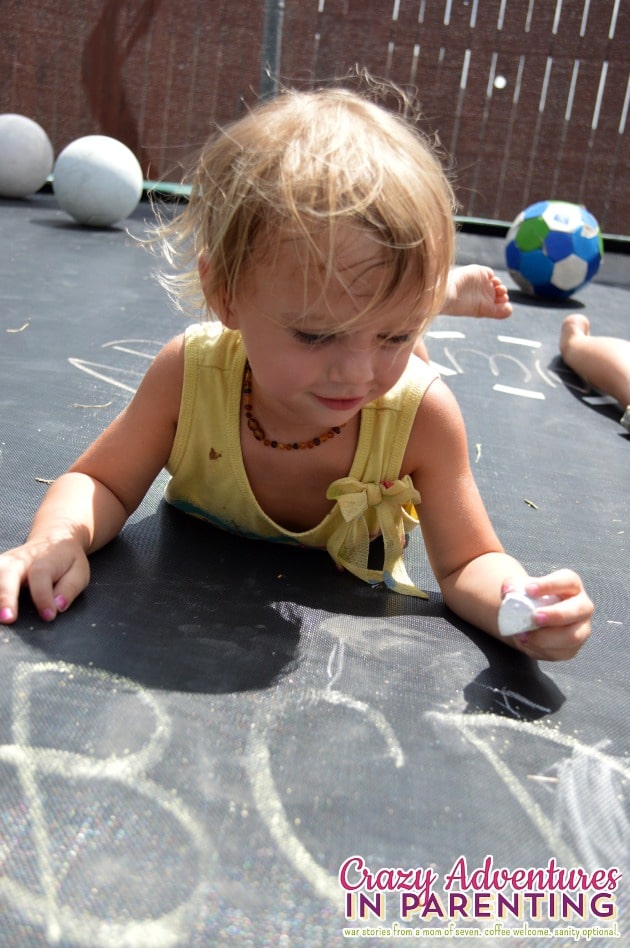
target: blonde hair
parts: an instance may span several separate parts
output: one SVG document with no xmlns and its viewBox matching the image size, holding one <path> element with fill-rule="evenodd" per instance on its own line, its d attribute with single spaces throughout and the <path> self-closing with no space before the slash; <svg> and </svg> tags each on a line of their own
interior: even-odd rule
<svg viewBox="0 0 630 948">
<path fill-rule="evenodd" d="M 281 231 L 305 237 L 310 248 L 321 256 L 316 237 L 328 231 L 332 238 L 336 225 L 348 224 L 362 229 L 383 248 L 385 275 L 370 309 L 389 301 L 405 275 L 412 275 L 417 304 L 421 304 L 424 325 L 439 311 L 445 297 L 448 273 L 454 257 L 454 194 L 435 150 L 418 128 L 407 99 L 398 89 L 399 115 L 371 99 L 383 89 L 372 81 L 362 95 L 339 86 L 303 92 L 286 90 L 270 101 L 262 102 L 241 119 L 214 134 L 203 149 L 192 176 L 190 198 L 184 210 L 171 220 L 160 220 L 154 235 L 174 271 L 159 276 L 177 305 L 234 296 L 250 262 L 260 254 L 277 252 Z M 201 283 L 197 263 L 202 253 L 210 263 L 204 287 Z M 334 246 L 330 239 L 325 264 L 327 273 L 334 273 Z"/>
</svg>

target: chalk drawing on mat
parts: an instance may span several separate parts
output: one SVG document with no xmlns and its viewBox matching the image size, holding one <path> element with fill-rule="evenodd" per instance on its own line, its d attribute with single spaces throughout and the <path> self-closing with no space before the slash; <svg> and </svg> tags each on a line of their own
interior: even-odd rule
<svg viewBox="0 0 630 948">
<path fill-rule="evenodd" d="M 526 697 L 504 686 L 500 688 L 483 684 L 479 684 L 480 687 L 491 692 L 495 697 L 495 702 L 506 712 L 513 718 L 519 719 L 523 719 L 524 715 L 519 709 L 519 705 L 523 705 L 531 710 L 545 714 L 551 713 L 551 708 L 537 703 Z"/>
<path fill-rule="evenodd" d="M 560 863 L 568 867 L 595 867 L 612 863 L 622 865 L 630 836 L 630 823 L 624 809 L 621 788 L 630 778 L 630 766 L 598 746 L 591 747 L 548 726 L 486 714 L 474 715 L 449 712 L 429 712 L 424 717 L 428 726 L 457 730 L 492 767 L 508 792 Z M 413 766 L 413 760 L 408 760 L 391 727 L 382 714 L 371 706 L 334 691 L 308 690 L 294 700 L 290 699 L 273 714 L 261 714 L 252 727 L 246 754 L 246 765 L 256 807 L 278 849 L 292 866 L 308 881 L 319 896 L 335 904 L 339 903 L 339 887 L 337 878 L 320 865 L 299 837 L 287 814 L 273 775 L 273 764 L 267 736 L 279 718 L 323 700 L 353 710 L 363 715 L 380 734 L 396 767 Z M 571 752 L 569 757 L 554 762 L 546 768 L 555 771 L 555 776 L 541 775 L 552 789 L 548 807 L 541 806 L 527 787 L 528 774 L 516 774 L 516 767 L 506 762 L 496 743 L 497 734 L 506 729 L 544 746 L 548 742 Z M 515 852 L 516 861 L 523 855 Z"/>
<path fill-rule="evenodd" d="M 104 362 L 97 362 L 75 357 L 69 357 L 68 362 L 75 368 L 107 384 L 133 394 L 137 389 L 140 382 L 146 371 L 148 361 L 152 361 L 164 344 L 155 340 L 131 338 L 111 341 L 103 344 L 100 348 L 112 350 L 142 361 L 137 364 L 132 362 L 131 366 L 111 364 Z"/>
<path fill-rule="evenodd" d="M 304 706 L 313 707 L 320 702 L 342 707 L 362 715 L 374 729 L 384 744 L 388 755 L 397 769 L 405 764 L 404 752 L 393 729 L 383 714 L 365 702 L 350 697 L 340 692 L 324 689 L 307 689 L 301 691 L 294 700 L 289 696 L 276 713 L 261 713 L 252 725 L 246 753 L 246 766 L 256 807 L 278 849 L 297 872 L 309 882 L 319 897 L 338 904 L 340 891 L 337 877 L 321 866 L 300 839 L 288 817 L 273 775 L 270 749 L 268 743 L 268 733 L 278 718 L 285 714 L 295 715 L 296 710 L 304 711 Z"/>
<path fill-rule="evenodd" d="M 486 351 L 477 345 L 461 344 L 460 340 L 466 340 L 465 333 L 444 331 L 426 333 L 435 342 L 431 350 L 431 363 L 443 376 L 461 375 L 465 374 L 467 366 L 471 361 L 485 365 L 493 379 L 514 371 L 521 375 L 524 386 L 528 386 L 536 375 L 548 388 L 558 388 L 558 383 L 553 378 L 551 373 L 545 370 L 536 354 L 543 344 L 537 340 L 501 335 L 497 335 L 496 340 L 500 347 L 497 351 Z M 498 393 L 539 400 L 545 400 L 544 392 L 520 386 L 499 383 L 493 384 L 492 389 Z M 434 353 L 439 343 L 442 347 L 442 352 Z M 533 357 L 533 369 L 527 364 Z M 516 349 L 522 350 L 520 355 L 513 354 Z M 512 350 L 505 352 L 505 347 Z"/>
<path fill-rule="evenodd" d="M 514 395 L 522 397 L 535 399 L 544 400 L 545 396 L 542 392 L 524 389 L 518 387 L 503 385 L 498 383 L 492 386 L 494 391 L 506 394 Z"/>
<path fill-rule="evenodd" d="M 49 944 L 73 942 L 106 948 L 149 945 L 164 948 L 184 943 L 191 918 L 207 896 L 207 886 L 214 873 L 215 850 L 203 826 L 173 790 L 162 787 L 146 774 L 165 756 L 171 739 L 171 720 L 154 696 L 130 680 L 60 662 L 44 662 L 35 664 L 21 663 L 14 668 L 11 731 L 12 743 L 0 745 L 0 769 L 6 786 L 12 772 L 17 776 L 28 827 L 20 833 L 27 853 L 21 857 L 34 862 L 25 878 L 37 880 L 34 885 L 24 881 L 24 872 L 11 876 L 12 852 L 0 850 L 3 871 L 0 877 L 0 897 L 28 923 L 43 928 Z M 149 890 L 163 867 L 142 850 L 142 840 L 134 841 L 134 832 L 145 831 L 147 820 L 155 819 L 154 837 L 168 832 L 184 841 L 195 867 L 196 883 L 182 900 L 161 914 L 147 912 L 134 917 L 129 905 L 112 920 L 104 910 L 90 912 L 84 904 L 74 905 L 64 897 L 63 878 L 73 858 L 60 844 L 59 825 L 66 827 L 66 848 L 73 848 L 75 859 L 87 820 L 78 800 L 91 790 L 101 806 L 103 792 L 120 787 L 120 801 L 113 793 L 107 804 L 116 815 L 119 828 L 114 857 L 109 839 L 97 840 L 90 852 L 81 852 L 81 877 L 90 878 L 91 862 L 99 869 L 124 857 L 142 863 L 142 883 Z M 63 729 L 75 746 L 86 739 L 82 731 L 92 715 L 76 715 L 75 688 L 96 687 L 105 700 L 112 702 L 122 692 L 126 702 L 137 701 L 136 714 L 147 714 L 154 724 L 137 750 L 102 757 L 54 746 L 37 745 L 33 739 L 38 722 L 34 720 L 33 705 L 38 690 L 45 689 L 47 708 L 53 699 L 62 715 Z M 47 811 L 46 802 L 51 780 L 68 782 L 68 789 L 52 814 Z M 142 819 L 135 820 L 129 810 L 130 800 L 141 803 L 136 808 Z M 13 834 L 6 818 L 3 827 L 8 840 Z"/>
<path fill-rule="evenodd" d="M 622 863 L 630 841 L 630 822 L 624 806 L 630 774 L 630 764 L 606 750 L 609 744 L 590 746 L 575 736 L 565 734 L 550 724 L 526 721 L 517 708 L 522 704 L 547 714 L 551 710 L 506 687 L 495 690 L 511 717 L 486 713 L 478 714 L 455 711 L 430 711 L 422 714 L 422 727 L 429 733 L 460 735 L 475 752 L 468 766 L 490 765 L 514 806 L 514 818 L 532 825 L 537 835 L 564 866 L 594 867 Z M 322 615 L 317 627 L 337 639 L 327 658 L 325 688 L 306 688 L 296 694 L 278 695 L 277 706 L 260 708 L 252 725 L 246 752 L 246 765 L 255 805 L 279 851 L 321 898 L 339 904 L 339 882 L 311 853 L 288 816 L 280 787 L 276 784 L 270 737 L 298 714 L 310 713 L 321 701 L 358 714 L 375 733 L 375 747 L 384 746 L 394 768 L 415 768 L 414 758 L 404 748 L 388 719 L 377 707 L 336 690 L 352 652 L 375 655 L 381 650 L 373 646 L 384 637 L 369 632 L 389 630 L 389 639 L 414 631 L 390 618 L 339 617 Z M 522 763 L 533 758 L 544 763 L 542 773 L 530 774 Z M 513 743 L 524 740 L 527 753 L 514 757 Z M 547 796 L 542 801 L 534 796 L 533 787 L 542 787 Z M 280 611 L 291 611 L 289 603 L 275 604 Z M 405 820 L 404 805 L 401 801 L 399 819 Z M 513 853 L 516 861 L 526 858 L 522 852 Z M 451 740 L 441 740 L 446 752 Z"/>
<path fill-rule="evenodd" d="M 620 864 L 626 859 L 630 842 L 630 819 L 623 802 L 628 800 L 628 785 L 630 781 L 630 763 L 603 750 L 607 743 L 590 746 L 577 738 L 547 725 L 486 714 L 472 714 L 429 712 L 426 716 L 436 727 L 456 730 L 485 758 L 549 848 L 565 866 L 582 866 L 589 870 L 605 864 Z M 510 765 L 498 751 L 497 735 L 506 731 L 525 739 L 530 738 L 543 747 L 554 744 L 571 755 L 546 763 L 545 777 L 553 770 L 555 779 L 549 782 L 553 795 L 547 807 L 542 807 L 527 787 L 527 774 L 516 774 L 516 765 Z M 545 749 L 545 757 L 549 761 L 549 750 Z"/>
<path fill-rule="evenodd" d="M 526 384 L 532 379 L 532 373 L 524 361 L 509 353 L 497 353 L 489 354 L 480 349 L 472 347 L 462 347 L 455 349 L 445 346 L 443 352 L 459 374 L 464 374 L 465 370 L 464 356 L 475 356 L 486 362 L 488 368 L 492 376 L 497 377 L 501 374 L 501 365 L 508 366 L 515 366 L 523 376 L 523 380 Z"/>
</svg>

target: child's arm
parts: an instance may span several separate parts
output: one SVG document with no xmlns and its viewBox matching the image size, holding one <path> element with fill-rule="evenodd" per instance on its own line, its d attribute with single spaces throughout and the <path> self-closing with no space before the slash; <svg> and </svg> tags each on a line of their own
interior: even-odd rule
<svg viewBox="0 0 630 948">
<path fill-rule="evenodd" d="M 490 522 L 470 469 L 464 424 L 456 401 L 445 385 L 438 380 L 428 390 L 418 411 L 405 460 L 413 469 L 413 480 L 421 496 L 419 515 L 428 556 L 446 603 L 459 616 L 494 636 L 499 637 L 497 618 L 502 597 L 511 585 L 524 585 L 532 595 L 555 594 L 561 601 L 545 608 L 544 615 L 539 615 L 540 628 L 520 636 L 504 640 L 533 658 L 557 660 L 573 657 L 588 636 L 593 606 L 584 590 L 579 576 L 570 570 L 560 570 L 534 581 L 514 558 L 505 553 Z"/>
<path fill-rule="evenodd" d="M 34 519 L 27 541 L 22 545 L 0 556 L 0 622 L 12 622 L 17 616 L 19 588 L 26 583 L 42 619 L 49 620 L 69 606 L 88 583 L 90 574 L 87 556 L 116 536 L 168 459 L 176 429 L 183 376 L 183 337 L 178 337 L 166 346 L 155 359 L 131 402 L 69 470 L 52 484 Z"/>
</svg>

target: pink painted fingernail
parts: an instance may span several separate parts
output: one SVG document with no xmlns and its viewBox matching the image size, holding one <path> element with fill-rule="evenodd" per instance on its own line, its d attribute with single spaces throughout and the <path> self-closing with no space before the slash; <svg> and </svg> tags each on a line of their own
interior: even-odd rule
<svg viewBox="0 0 630 948">
<path fill-rule="evenodd" d="M 517 634 L 516 638 L 520 644 L 526 644 L 528 641 L 528 632 L 525 632 Z"/>
<path fill-rule="evenodd" d="M 55 613 L 53 609 L 48 608 L 43 610 L 40 614 L 40 616 L 43 620 L 48 622 L 53 620 L 55 617 Z"/>
<path fill-rule="evenodd" d="M 538 626 L 542 626 L 546 625 L 548 621 L 548 616 L 546 612 L 540 611 L 535 611 L 534 618 Z"/>
<path fill-rule="evenodd" d="M 5 607 L 0 610 L 0 622 L 5 623 L 11 622 L 14 618 L 14 613 L 9 607 Z"/>
<path fill-rule="evenodd" d="M 67 600 L 62 596 L 57 596 L 54 600 L 56 606 L 59 611 L 62 612 L 66 610 L 68 606 Z"/>
</svg>

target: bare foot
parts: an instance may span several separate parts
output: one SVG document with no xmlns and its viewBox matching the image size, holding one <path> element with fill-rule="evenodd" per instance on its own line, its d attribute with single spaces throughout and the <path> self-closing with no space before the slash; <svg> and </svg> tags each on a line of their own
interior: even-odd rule
<svg viewBox="0 0 630 948">
<path fill-rule="evenodd" d="M 449 284 L 447 297 L 443 311 L 444 315 L 462 315 L 500 319 L 504 319 L 512 315 L 512 306 L 509 300 L 508 290 L 490 267 L 474 264 L 454 268 L 449 275 Z"/>
</svg>

